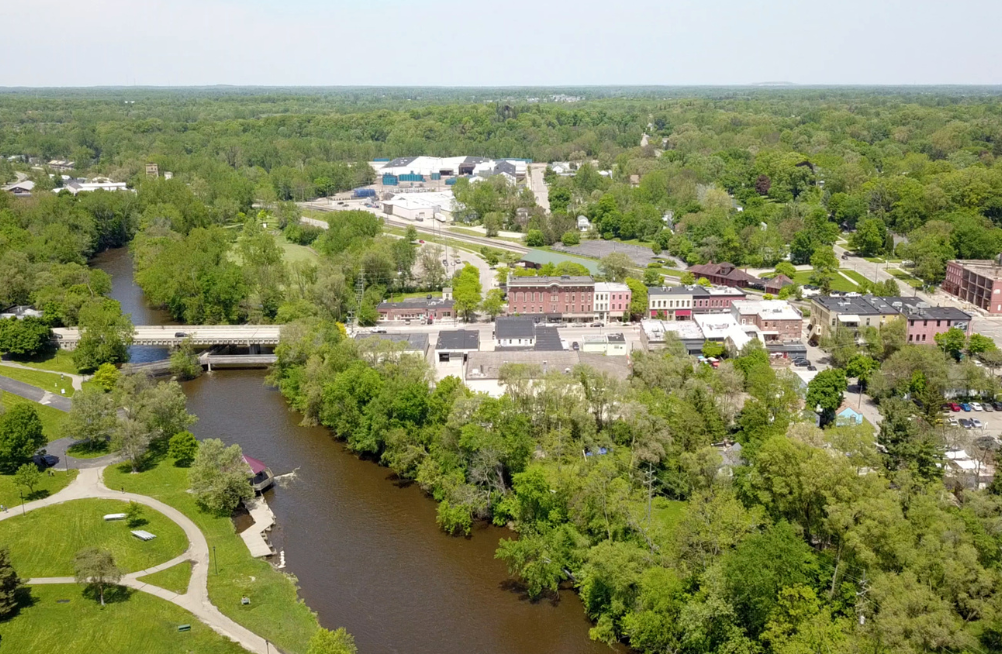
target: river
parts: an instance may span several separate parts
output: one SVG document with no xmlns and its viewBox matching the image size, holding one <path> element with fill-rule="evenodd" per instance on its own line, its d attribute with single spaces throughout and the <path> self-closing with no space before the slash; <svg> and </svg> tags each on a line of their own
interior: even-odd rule
<svg viewBox="0 0 1002 654">
<path fill-rule="evenodd" d="M 588 640 L 588 621 L 576 594 L 563 590 L 558 601 L 531 602 L 511 586 L 503 564 L 493 558 L 499 538 L 513 536 L 506 530 L 481 524 L 469 539 L 446 536 L 435 523 L 435 503 L 416 486 L 398 483 L 388 469 L 353 456 L 322 427 L 301 427 L 299 415 L 289 411 L 280 393 L 264 384 L 264 371 L 225 371 L 211 373 L 184 384 L 189 410 L 200 417 L 192 431 L 200 438 L 217 437 L 228 443 L 239 443 L 246 454 L 265 461 L 276 474 L 297 472 L 288 485 L 271 490 L 265 495 L 278 520 L 271 537 L 275 548 L 286 552 L 287 571 L 299 577 L 300 595 L 317 614 L 323 627 L 346 627 L 354 636 L 361 653 L 442 654 L 569 654 L 609 652 L 609 647 Z M 151 310 L 132 278 L 132 260 L 124 248 L 103 253 L 93 264 L 113 275 L 113 295 L 138 325 L 165 320 L 164 313 Z"/>
</svg>

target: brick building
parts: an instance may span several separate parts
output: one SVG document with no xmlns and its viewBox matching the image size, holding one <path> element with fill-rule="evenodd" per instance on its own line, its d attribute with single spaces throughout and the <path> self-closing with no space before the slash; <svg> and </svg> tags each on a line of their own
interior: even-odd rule
<svg viewBox="0 0 1002 654">
<path fill-rule="evenodd" d="M 812 300 L 810 335 L 812 339 L 827 336 L 839 328 L 855 330 L 867 327 L 879 328 L 890 320 L 903 319 L 907 321 L 907 342 L 919 344 L 934 344 L 935 335 L 959 327 L 966 335 L 970 333 L 971 315 L 953 307 L 932 306 L 917 297 L 886 297 L 864 296 L 850 298 L 828 297 L 817 297 Z"/>
<path fill-rule="evenodd" d="M 631 290 L 626 284 L 605 282 L 600 282 L 595 284 L 594 300 L 593 307 L 596 319 L 604 322 L 610 319 L 622 319 L 624 314 L 629 311 L 632 294 Z"/>
<path fill-rule="evenodd" d="M 583 276 L 561 276 L 559 277 L 510 277 L 507 286 L 508 315 L 540 316 L 555 320 L 578 321 L 590 321 L 595 317 L 594 306 L 595 283 L 591 277 Z"/>
<path fill-rule="evenodd" d="M 648 289 L 648 310 L 651 318 L 663 318 L 669 320 L 690 320 L 693 314 L 710 313 L 720 313 L 729 311 L 733 301 L 744 300 L 746 296 L 744 292 L 734 288 L 718 287 L 705 287 L 698 285 L 666 287 L 652 287 Z"/>
<path fill-rule="evenodd" d="M 376 307 L 381 320 L 397 321 L 404 320 L 429 320 L 434 321 L 443 318 L 455 318 L 453 299 L 434 298 L 430 296 L 424 298 L 411 298 L 397 302 L 382 302 Z"/>
<path fill-rule="evenodd" d="M 1002 314 L 1002 268 L 996 260 L 956 260 L 947 262 L 946 276 L 941 289 L 992 314 Z"/>
<path fill-rule="evenodd" d="M 786 301 L 780 300 L 764 300 L 760 301 L 736 301 L 732 303 L 731 312 L 740 325 L 753 325 L 758 328 L 765 343 L 780 343 L 799 342 L 802 336 L 803 318 L 800 312 Z"/>
</svg>

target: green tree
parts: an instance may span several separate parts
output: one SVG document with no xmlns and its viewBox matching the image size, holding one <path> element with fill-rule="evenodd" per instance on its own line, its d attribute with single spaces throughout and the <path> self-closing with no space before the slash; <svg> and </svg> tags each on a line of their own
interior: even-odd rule
<svg viewBox="0 0 1002 654">
<path fill-rule="evenodd" d="M 538 229 L 529 229 L 526 235 L 525 241 L 527 246 L 532 247 L 541 247 L 546 244 L 544 238 L 543 232 Z"/>
<path fill-rule="evenodd" d="M 243 457 L 240 446 L 236 444 L 226 447 L 220 439 L 207 439 L 202 441 L 189 471 L 189 484 L 199 506 L 206 510 L 217 514 L 228 515 L 234 511 L 241 501 L 251 498 L 254 494 L 249 482 L 250 471 Z"/>
<path fill-rule="evenodd" d="M 967 338 L 964 331 L 956 327 L 952 327 L 946 332 L 935 334 L 934 339 L 938 347 L 944 352 L 951 356 L 954 360 L 959 361 L 967 344 Z"/>
<path fill-rule="evenodd" d="M 967 351 L 972 356 L 994 351 L 998 349 L 994 341 L 989 337 L 975 333 L 970 336 L 967 346 Z"/>
<path fill-rule="evenodd" d="M 198 452 L 199 444 L 195 436 L 189 431 L 185 430 L 178 433 L 171 437 L 169 443 L 169 455 L 175 460 L 175 464 L 179 467 L 189 467 L 194 460 Z"/>
<path fill-rule="evenodd" d="M 862 389 L 865 389 L 870 378 L 880 365 L 872 358 L 863 354 L 855 354 L 848 362 L 845 369 L 847 377 L 857 378 Z"/>
<path fill-rule="evenodd" d="M 871 257 L 882 252 L 887 236 L 887 229 L 885 223 L 878 217 L 864 219 L 858 223 L 856 232 L 849 237 L 849 248 L 860 256 Z"/>
<path fill-rule="evenodd" d="M 14 481 L 17 486 L 25 488 L 27 492 L 25 496 L 30 499 L 41 480 L 42 475 L 37 466 L 33 463 L 26 463 L 18 467 L 16 472 Z"/>
<path fill-rule="evenodd" d="M 601 273 L 608 281 L 617 282 L 623 282 L 632 269 L 637 267 L 627 254 L 619 252 L 613 252 L 600 260 L 599 265 L 599 269 Z"/>
<path fill-rule="evenodd" d="M 569 246 L 578 245 L 580 242 L 580 233 L 575 230 L 570 230 L 561 235 L 561 241 L 564 246 Z"/>
<path fill-rule="evenodd" d="M 646 286 L 653 286 L 660 285 L 662 281 L 662 276 L 656 269 L 648 268 L 644 270 L 643 281 Z"/>
<path fill-rule="evenodd" d="M 0 546 L 0 619 L 5 619 L 13 615 L 19 607 L 21 596 L 26 586 L 16 573 L 11 560 L 8 546 Z"/>
<path fill-rule="evenodd" d="M 791 263 L 786 261 L 782 261 L 775 266 L 775 271 L 777 274 L 781 274 L 793 279 L 797 273 L 795 266 Z"/>
<path fill-rule="evenodd" d="M 171 353 L 169 359 L 170 372 L 174 376 L 181 380 L 188 380 L 193 379 L 201 375 L 202 371 L 202 367 L 194 350 L 190 337 L 188 337 L 176 348 Z"/>
<path fill-rule="evenodd" d="M 640 319 L 646 315 L 648 308 L 648 293 L 647 286 L 640 280 L 628 277 L 623 281 L 631 291 L 631 300 L 629 312 L 629 320 L 636 320 Z"/>
<path fill-rule="evenodd" d="M 834 420 L 835 413 L 843 400 L 843 395 L 847 387 L 846 372 L 840 369 L 832 368 L 820 372 L 809 383 L 806 398 L 806 406 L 812 410 L 818 410 L 820 414 L 820 422 L 822 426 L 829 424 Z"/>
<path fill-rule="evenodd" d="M 51 347 L 52 333 L 48 325 L 40 319 L 32 317 L 26 317 L 22 319 L 12 318 L 0 321 L 0 352 L 18 356 L 31 357 Z"/>
<path fill-rule="evenodd" d="M 492 320 L 493 320 L 504 311 L 504 293 L 499 289 L 495 288 L 488 291 L 487 295 L 483 302 L 482 307 L 483 311 L 489 315 Z"/>
<path fill-rule="evenodd" d="M 73 355 L 74 365 L 83 372 L 95 370 L 103 363 L 123 363 L 129 360 L 128 348 L 132 341 L 133 327 L 129 317 L 122 315 L 118 303 L 112 300 L 89 302 L 80 311 L 80 322 L 81 336 Z"/>
<path fill-rule="evenodd" d="M 114 364 L 108 363 L 102 363 L 93 376 L 93 381 L 106 392 L 112 391 L 119 379 L 121 374 Z"/>
<path fill-rule="evenodd" d="M 707 340 L 703 343 L 702 352 L 705 357 L 712 358 L 722 357 L 726 350 L 725 346 L 721 343 Z"/>
<path fill-rule="evenodd" d="M 816 284 L 825 294 L 831 292 L 831 284 L 839 270 L 839 262 L 831 247 L 819 247 L 811 257 L 810 262 L 814 270 L 811 277 L 812 283 Z"/>
<path fill-rule="evenodd" d="M 112 434 L 112 447 L 122 453 L 129 462 L 134 473 L 139 471 L 147 454 L 151 440 L 151 433 L 145 423 L 130 417 L 126 417 L 118 420 Z"/>
<path fill-rule="evenodd" d="M 140 504 L 134 501 L 130 501 L 125 512 L 126 516 L 127 524 L 130 528 L 137 528 L 144 525 L 147 522 L 144 517 L 144 507 Z"/>
<path fill-rule="evenodd" d="M 31 404 L 19 403 L 10 408 L 6 413 L 0 415 L 0 467 L 7 470 L 12 471 L 21 463 L 31 458 L 37 449 L 43 446 L 47 441 L 43 431 L 42 423 L 35 408 Z"/>
<path fill-rule="evenodd" d="M 320 628 L 315 631 L 308 644 L 307 654 L 357 654 L 357 648 L 355 644 L 354 639 L 344 628 L 339 628 L 333 631 L 322 628 Z"/>
<path fill-rule="evenodd" d="M 480 279 L 479 270 L 471 264 L 467 263 L 464 267 L 455 274 L 453 281 L 453 291 L 454 305 L 457 316 L 461 315 L 468 322 L 475 318 L 475 313 L 480 307 L 482 300 L 482 287 Z"/>
<path fill-rule="evenodd" d="M 686 271 L 680 277 L 680 283 L 683 285 L 690 286 L 696 284 L 696 279 L 693 273 Z"/>
<path fill-rule="evenodd" d="M 117 585 L 122 576 L 122 572 L 115 563 L 113 556 L 109 551 L 96 548 L 87 548 L 77 553 L 75 559 L 75 578 L 77 583 L 84 585 L 98 594 L 101 606 L 105 606 L 105 594 L 108 587 Z"/>
<path fill-rule="evenodd" d="M 112 396 L 96 388 L 86 386 L 80 391 L 75 393 L 70 411 L 61 426 L 61 431 L 65 436 L 84 441 L 85 444 L 94 444 L 109 438 L 116 424 L 115 402 Z"/>
</svg>

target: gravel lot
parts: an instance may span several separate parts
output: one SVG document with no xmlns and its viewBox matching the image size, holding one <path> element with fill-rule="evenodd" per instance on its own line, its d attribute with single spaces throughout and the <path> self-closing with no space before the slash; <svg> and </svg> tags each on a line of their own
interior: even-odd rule
<svg viewBox="0 0 1002 654">
<path fill-rule="evenodd" d="M 655 256 L 650 248 L 631 244 L 626 244 L 614 241 L 596 240 L 586 240 L 575 246 L 567 246 L 557 243 L 551 246 L 553 250 L 579 255 L 592 257 L 600 259 L 614 252 L 621 252 L 627 255 L 639 266 L 646 267 L 648 263 L 653 262 Z M 679 267 L 679 263 L 666 253 L 658 256 L 667 260 L 672 267 Z"/>
</svg>

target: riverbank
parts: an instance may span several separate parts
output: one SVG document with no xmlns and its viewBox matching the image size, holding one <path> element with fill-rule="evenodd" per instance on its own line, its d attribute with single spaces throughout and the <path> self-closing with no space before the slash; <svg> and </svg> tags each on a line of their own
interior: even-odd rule
<svg viewBox="0 0 1002 654">
<path fill-rule="evenodd" d="M 171 459 L 154 460 L 143 472 L 133 474 L 128 466 L 111 466 L 105 470 L 104 481 L 109 488 L 123 488 L 126 492 L 149 496 L 177 509 L 195 523 L 204 535 L 214 556 L 208 578 L 208 598 L 226 616 L 290 653 L 305 652 L 309 638 L 319 625 L 316 617 L 298 596 L 295 578 L 275 570 L 269 563 L 252 557 L 229 517 L 207 514 L 199 509 L 187 488 L 187 469 L 176 467 Z M 251 599 L 248 605 L 241 604 L 244 597 Z"/>
</svg>

